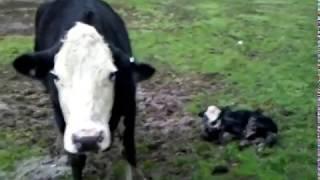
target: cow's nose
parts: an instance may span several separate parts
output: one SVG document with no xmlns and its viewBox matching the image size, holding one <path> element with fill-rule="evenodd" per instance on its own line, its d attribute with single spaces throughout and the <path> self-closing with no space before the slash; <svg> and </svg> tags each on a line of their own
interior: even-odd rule
<svg viewBox="0 0 320 180">
<path fill-rule="evenodd" d="M 99 149 L 99 143 L 103 141 L 103 132 L 101 131 L 97 133 L 95 133 L 94 135 L 80 136 L 76 135 L 78 134 L 73 134 L 72 138 L 73 142 L 75 145 L 78 151 L 79 152 L 96 151 Z"/>
</svg>

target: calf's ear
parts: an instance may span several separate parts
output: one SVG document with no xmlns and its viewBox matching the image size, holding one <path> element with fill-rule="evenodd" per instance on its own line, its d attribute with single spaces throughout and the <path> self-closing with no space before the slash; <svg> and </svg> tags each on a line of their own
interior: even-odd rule
<svg viewBox="0 0 320 180">
<path fill-rule="evenodd" d="M 223 106 L 225 107 L 221 107 L 221 111 L 223 112 L 227 111 L 231 111 L 231 107 L 229 106 Z"/>
<path fill-rule="evenodd" d="M 263 114 L 263 110 L 259 108 L 254 111 L 256 114 Z"/>
<path fill-rule="evenodd" d="M 205 111 L 202 111 L 198 113 L 198 116 L 202 118 L 203 116 L 204 118 L 204 115 Z"/>
<path fill-rule="evenodd" d="M 47 52 L 39 52 L 35 53 L 28 53 L 18 56 L 13 62 L 13 66 L 16 71 L 26 76 L 37 79 L 41 79 L 44 78 L 53 67 L 54 63 L 53 62 L 53 56 L 48 54 Z"/>
</svg>

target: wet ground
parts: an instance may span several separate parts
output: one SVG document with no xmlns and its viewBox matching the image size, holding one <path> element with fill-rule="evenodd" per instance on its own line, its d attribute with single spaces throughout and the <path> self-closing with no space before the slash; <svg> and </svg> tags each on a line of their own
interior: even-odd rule
<svg viewBox="0 0 320 180">
<path fill-rule="evenodd" d="M 207 83 L 207 77 L 203 77 L 195 74 L 186 76 L 159 68 L 159 70 L 152 80 L 145 82 L 139 87 L 138 94 L 139 111 L 137 121 L 136 135 L 138 150 L 138 158 L 140 163 L 150 162 L 156 163 L 158 167 L 163 166 L 163 169 L 151 169 L 147 174 L 150 176 L 163 176 L 169 174 L 180 178 L 177 179 L 189 179 L 188 175 L 190 170 L 179 170 L 172 168 L 168 168 L 168 161 L 173 157 L 182 155 L 187 153 L 191 153 L 188 143 L 198 138 L 198 119 L 185 110 L 186 103 L 191 100 L 193 96 L 202 91 L 213 91 L 217 88 L 214 84 Z M 30 179 L 37 180 L 61 178 L 64 174 L 59 175 L 59 172 L 65 172 L 65 167 L 61 163 L 63 158 L 56 143 L 57 133 L 53 121 L 52 112 L 47 94 L 44 93 L 42 86 L 38 83 L 29 79 L 16 74 L 14 70 L 9 66 L 5 66 L 0 69 L 0 129 L 5 130 L 18 132 L 19 142 L 25 144 L 37 144 L 45 149 L 45 154 L 51 155 L 48 161 L 48 156 L 36 159 L 32 158 L 24 162 L 22 166 L 17 167 L 17 172 L 13 175 L 18 179 Z M 35 9 L 40 0 L 26 1 L 6 1 L 0 0 L 0 35 L 6 35 L 10 34 L 31 35 L 33 32 L 33 21 Z M 110 177 L 110 174 L 106 174 L 111 167 L 113 162 L 120 159 L 120 155 L 116 147 L 109 153 L 101 155 L 97 155 L 91 159 L 87 167 L 86 175 L 92 177 Z M 182 147 L 181 143 L 185 143 Z"/>
<path fill-rule="evenodd" d="M 190 140 L 198 138 L 197 131 L 198 127 L 197 118 L 184 111 L 184 107 L 189 100 L 198 92 L 202 89 L 210 89 L 214 90 L 216 87 L 209 84 L 205 84 L 198 80 L 198 76 L 181 77 L 171 72 L 159 72 L 151 81 L 143 83 L 138 92 L 139 114 L 137 120 L 136 134 L 138 147 L 147 148 L 146 153 L 138 153 L 139 161 L 151 160 L 155 163 L 165 163 L 169 159 L 180 152 L 188 153 L 184 146 L 181 150 L 177 144 L 186 143 Z M 9 67 L 0 71 L 0 98 L 1 108 L 0 118 L 2 121 L 0 125 L 0 130 L 17 131 L 20 143 L 27 144 L 32 144 L 36 143 L 45 149 L 47 154 L 60 157 L 60 147 L 56 143 L 57 132 L 54 126 L 50 104 L 47 96 L 44 92 L 42 86 L 36 82 L 16 74 L 13 69 Z M 101 156 L 99 155 L 93 159 L 89 166 L 88 174 L 97 174 L 101 177 L 105 177 L 104 172 L 100 172 L 99 169 L 106 169 L 106 167 L 111 167 L 110 159 L 119 160 L 120 156 L 116 147 L 111 150 L 112 157 L 107 153 Z M 37 172 L 31 179 L 40 179 L 48 176 L 52 171 L 41 171 L 47 169 L 40 166 L 30 169 L 30 164 L 28 169 Z M 62 168 L 58 166 L 51 166 L 52 170 L 56 171 L 55 167 Z M 31 160 L 34 162 L 45 161 L 43 158 L 38 161 Z M 45 173 L 40 177 L 39 172 Z M 170 173 L 183 173 L 179 171 Z M 22 172 L 20 167 L 18 172 Z M 26 172 L 30 177 L 30 172 Z"/>
<path fill-rule="evenodd" d="M 0 37 L 1 35 L 12 34 L 32 34 L 33 32 L 33 25 L 34 13 L 38 4 L 42 2 L 44 0 L 0 0 Z"/>
</svg>

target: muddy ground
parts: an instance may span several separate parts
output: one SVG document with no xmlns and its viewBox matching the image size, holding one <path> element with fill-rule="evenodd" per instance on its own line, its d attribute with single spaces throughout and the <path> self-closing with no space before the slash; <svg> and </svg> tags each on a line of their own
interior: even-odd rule
<svg viewBox="0 0 320 180">
<path fill-rule="evenodd" d="M 179 169 L 171 168 L 169 161 L 178 156 L 182 156 L 192 152 L 190 145 L 193 141 L 198 141 L 199 126 L 197 117 L 193 116 L 185 110 L 186 103 L 191 100 L 193 96 L 202 91 L 212 91 L 216 90 L 217 86 L 209 83 L 208 78 L 196 74 L 185 76 L 166 69 L 166 70 L 159 68 L 157 74 L 149 81 L 142 83 L 138 91 L 138 99 L 139 107 L 136 131 L 136 135 L 138 150 L 138 159 L 140 163 L 150 162 L 157 165 L 153 167 L 162 167 L 148 170 L 147 175 L 152 177 L 156 177 L 169 175 L 178 179 L 190 179 L 190 169 Z M 44 148 L 44 154 L 50 155 L 44 157 L 37 160 L 33 158 L 25 163 L 23 166 L 17 167 L 16 178 L 23 175 L 25 179 L 60 179 L 63 175 L 47 170 L 60 168 L 58 172 L 70 172 L 62 167 L 60 161 L 62 157 L 61 151 L 56 142 L 57 134 L 54 123 L 49 99 L 43 88 L 39 83 L 24 77 L 15 73 L 11 66 L 0 67 L 0 130 L 16 131 L 18 135 L 17 143 L 26 144 L 37 144 Z M 0 0 L 0 35 L 10 35 L 14 34 L 31 35 L 33 31 L 33 22 L 35 7 L 41 0 L 26 1 L 6 1 Z M 111 177 L 105 172 L 110 172 L 113 163 L 121 159 L 116 146 L 110 152 L 100 155 L 96 155 L 90 159 L 86 171 L 86 176 L 98 179 L 97 177 Z M 37 165 L 32 169 L 32 162 Z M 29 167 L 29 169 L 22 169 L 25 167 Z M 42 165 L 39 166 L 40 161 Z"/>
<path fill-rule="evenodd" d="M 215 85 L 206 84 L 202 83 L 198 76 L 181 77 L 171 72 L 159 72 L 151 81 L 143 83 L 139 88 L 138 93 L 139 112 L 137 120 L 136 135 L 139 162 L 148 161 L 166 166 L 166 161 L 185 153 L 191 153 L 190 144 L 193 140 L 198 140 L 198 130 L 199 128 L 198 119 L 185 111 L 184 107 L 189 100 L 198 92 L 204 89 L 215 89 Z M 6 66 L 0 70 L 0 86 L 1 120 L 0 129 L 8 131 L 16 131 L 18 135 L 18 143 L 31 145 L 36 143 L 44 149 L 45 153 L 51 155 L 53 158 L 62 156 L 60 145 L 56 143 L 57 134 L 52 115 L 52 111 L 48 97 L 43 88 L 38 82 L 33 81 L 18 74 L 10 67 Z M 111 168 L 112 162 L 122 159 L 119 153 L 119 149 L 116 144 L 110 152 L 102 155 L 97 155 L 88 165 L 86 174 L 90 176 L 96 174 L 100 177 L 106 177 L 107 167 Z M 39 167 L 35 167 L 25 172 L 30 177 L 42 179 L 53 173 L 50 171 L 42 171 L 46 168 Z M 169 169 L 159 169 L 159 172 L 151 172 L 150 177 L 159 173 L 163 175 L 167 173 L 179 176 L 185 174 L 181 170 L 168 168 Z M 35 162 L 38 163 L 44 161 L 47 157 Z M 18 172 L 23 172 L 20 165 Z M 139 149 L 145 152 L 139 153 Z M 38 172 L 33 175 L 30 172 Z M 32 166 L 30 163 L 26 168 Z M 206 77 L 202 77 L 204 81 Z"/>
</svg>

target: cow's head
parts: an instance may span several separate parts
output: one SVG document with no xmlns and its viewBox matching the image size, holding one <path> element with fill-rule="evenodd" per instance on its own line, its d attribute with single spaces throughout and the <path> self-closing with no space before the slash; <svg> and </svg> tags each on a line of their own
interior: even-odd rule
<svg viewBox="0 0 320 180">
<path fill-rule="evenodd" d="M 230 108 L 226 107 L 220 108 L 214 105 L 210 105 L 204 110 L 198 113 L 198 116 L 201 117 L 202 121 L 202 130 L 201 135 L 203 139 L 208 140 L 217 140 L 221 131 L 223 130 L 222 117 L 225 111 L 226 111 Z"/>
<path fill-rule="evenodd" d="M 115 82 L 117 79 L 118 68 L 115 62 L 120 58 L 127 57 L 130 64 L 130 71 L 137 81 L 145 80 L 149 78 L 154 74 L 155 70 L 152 66 L 145 64 L 135 62 L 121 51 L 113 46 L 109 46 L 95 28 L 89 25 L 77 22 L 75 26 L 68 31 L 61 45 L 45 51 L 31 54 L 25 54 L 17 58 L 13 64 L 15 69 L 22 74 L 38 79 L 43 79 L 49 75 L 53 75 L 54 83 L 58 95 L 56 97 L 59 101 L 66 125 L 64 136 L 64 146 L 65 150 L 71 153 L 78 153 L 84 151 L 102 151 L 108 148 L 111 143 L 111 135 L 108 122 L 109 122 L 114 101 Z"/>
<path fill-rule="evenodd" d="M 218 128 L 220 123 L 221 123 L 219 119 L 220 116 L 222 112 L 222 110 L 216 106 L 212 105 L 210 106 L 208 106 L 207 109 L 204 110 L 199 113 L 198 116 L 202 118 L 203 125 L 204 125 L 208 128 Z"/>
</svg>

